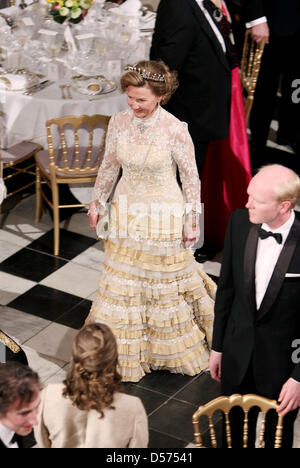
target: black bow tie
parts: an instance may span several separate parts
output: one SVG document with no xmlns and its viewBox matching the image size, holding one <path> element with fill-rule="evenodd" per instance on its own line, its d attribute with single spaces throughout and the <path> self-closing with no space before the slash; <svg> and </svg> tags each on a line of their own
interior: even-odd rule
<svg viewBox="0 0 300 468">
<path fill-rule="evenodd" d="M 274 233 L 270 231 L 265 231 L 264 229 L 260 228 L 259 229 L 258 234 L 261 239 L 265 239 L 269 237 L 274 237 L 278 244 L 282 244 L 282 235 L 279 233 Z"/>
<path fill-rule="evenodd" d="M 10 441 L 10 444 L 18 443 L 17 435 L 15 432 Z"/>
</svg>

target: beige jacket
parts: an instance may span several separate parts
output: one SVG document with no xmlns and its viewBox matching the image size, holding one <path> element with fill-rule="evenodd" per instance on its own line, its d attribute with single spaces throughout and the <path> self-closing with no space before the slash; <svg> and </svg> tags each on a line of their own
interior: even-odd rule
<svg viewBox="0 0 300 468">
<path fill-rule="evenodd" d="M 99 413 L 94 410 L 82 411 L 73 406 L 70 400 L 62 396 L 63 384 L 50 384 L 41 392 L 41 403 L 39 413 L 39 422 L 34 431 L 38 449 L 39 448 L 146 448 L 148 444 L 148 423 L 147 416 L 142 403 L 139 398 L 116 392 L 113 404 L 114 410 L 104 409 L 104 418 L 99 419 Z"/>
</svg>

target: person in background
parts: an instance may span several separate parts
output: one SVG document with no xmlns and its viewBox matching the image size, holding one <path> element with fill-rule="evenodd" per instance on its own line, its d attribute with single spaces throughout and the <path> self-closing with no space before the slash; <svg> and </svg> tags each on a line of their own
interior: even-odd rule
<svg viewBox="0 0 300 468">
<path fill-rule="evenodd" d="M 251 177 L 251 172 L 248 142 L 238 65 L 231 27 L 231 19 L 225 2 L 220 0 L 160 0 L 150 54 L 151 59 L 162 60 L 172 69 L 178 72 L 179 87 L 166 106 L 167 110 L 181 120 L 187 123 L 195 148 L 196 160 L 201 183 L 201 200 L 204 205 L 204 246 L 195 250 L 195 258 L 199 263 L 213 258 L 218 250 L 222 249 L 229 215 L 233 209 L 242 207 L 246 201 L 246 189 Z"/>
<path fill-rule="evenodd" d="M 251 28 L 252 36 L 256 42 L 266 41 L 256 88 L 253 106 L 250 117 L 251 141 L 251 157 L 253 166 L 258 168 L 268 160 L 268 154 L 266 154 L 266 146 L 271 122 L 275 115 L 277 100 L 277 94 L 280 84 L 281 96 L 278 116 L 279 128 L 277 134 L 277 143 L 291 146 L 296 154 L 300 156 L 300 109 L 299 94 L 296 89 L 299 85 L 300 71 L 299 49 L 300 39 L 300 0 L 289 0 L 288 5 L 285 0 L 243 0 L 246 22 L 246 27 Z"/>
<path fill-rule="evenodd" d="M 97 323 L 84 326 L 76 335 L 73 342 L 71 363 L 65 381 L 60 384 L 50 384 L 42 391 L 38 425 L 35 429 L 35 437 L 39 448 L 146 448 L 148 443 L 148 427 L 147 416 L 139 398 L 121 393 L 120 382 L 121 378 L 117 370 L 118 358 L 116 341 L 111 331 L 106 325 Z"/>
<path fill-rule="evenodd" d="M 221 382 L 222 392 L 224 395 L 255 393 L 281 402 L 278 411 L 283 417 L 283 448 L 293 447 L 293 426 L 300 404 L 300 360 L 295 349 L 300 338 L 300 316 L 299 312 L 300 292 L 300 218 L 294 208 L 300 198 L 300 180 L 297 174 L 282 165 L 272 165 L 262 168 L 249 184 L 247 210 L 237 210 L 232 214 L 227 232 L 215 306 L 215 315 L 212 350 L 210 360 L 210 369 L 212 378 Z M 235 447 L 242 447 L 242 420 L 235 410 L 231 412 L 233 442 Z M 271 415 L 266 428 L 266 447 L 271 447 L 274 442 L 275 425 Z M 254 414 L 249 420 L 249 433 L 254 447 L 256 419 Z"/>
<path fill-rule="evenodd" d="M 37 415 L 40 402 L 40 384 L 38 375 L 31 369 L 25 365 L 15 361 L 10 361 L 5 363 L 0 364 L 0 448 L 23 448 L 23 438 L 31 433 L 32 429 L 37 423 Z"/>
</svg>

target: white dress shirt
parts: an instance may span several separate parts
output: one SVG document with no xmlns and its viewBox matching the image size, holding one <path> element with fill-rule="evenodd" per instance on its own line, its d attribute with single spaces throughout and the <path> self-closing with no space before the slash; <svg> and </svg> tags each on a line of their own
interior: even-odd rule
<svg viewBox="0 0 300 468">
<path fill-rule="evenodd" d="M 256 301 L 257 309 L 259 309 L 271 278 L 280 254 L 295 219 L 295 214 L 293 210 L 287 222 L 279 228 L 275 230 L 271 229 L 267 224 L 263 223 L 261 227 L 265 230 L 275 233 L 280 233 L 282 236 L 282 244 L 278 243 L 275 238 L 271 237 L 264 239 L 259 238 L 256 258 L 255 273 Z"/>
<path fill-rule="evenodd" d="M 17 442 L 11 443 L 11 440 L 15 433 L 15 432 L 5 426 L 0 423 L 0 438 L 1 440 L 7 448 L 19 448 Z"/>
<path fill-rule="evenodd" d="M 263 23 L 267 23 L 267 19 L 264 15 L 263 17 L 261 17 L 250 22 L 247 22 L 245 25 L 247 29 L 251 28 L 255 26 Z"/>
<path fill-rule="evenodd" d="M 224 52 L 225 54 L 226 52 L 226 48 L 225 43 L 223 37 L 218 28 L 215 24 L 209 13 L 204 6 L 203 3 L 204 0 L 196 0 L 200 8 L 204 14 L 206 18 L 214 32 L 221 45 Z"/>
</svg>

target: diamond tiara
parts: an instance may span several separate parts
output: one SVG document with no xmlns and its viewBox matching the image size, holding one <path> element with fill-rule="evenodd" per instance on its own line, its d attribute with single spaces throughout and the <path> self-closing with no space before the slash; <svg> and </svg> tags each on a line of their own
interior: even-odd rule
<svg viewBox="0 0 300 468">
<path fill-rule="evenodd" d="M 148 72 L 144 69 L 138 68 L 135 66 L 127 65 L 124 70 L 127 71 L 134 71 L 139 73 L 144 79 L 159 82 L 164 82 L 165 80 L 164 76 L 160 74 L 155 74 Z"/>
</svg>

